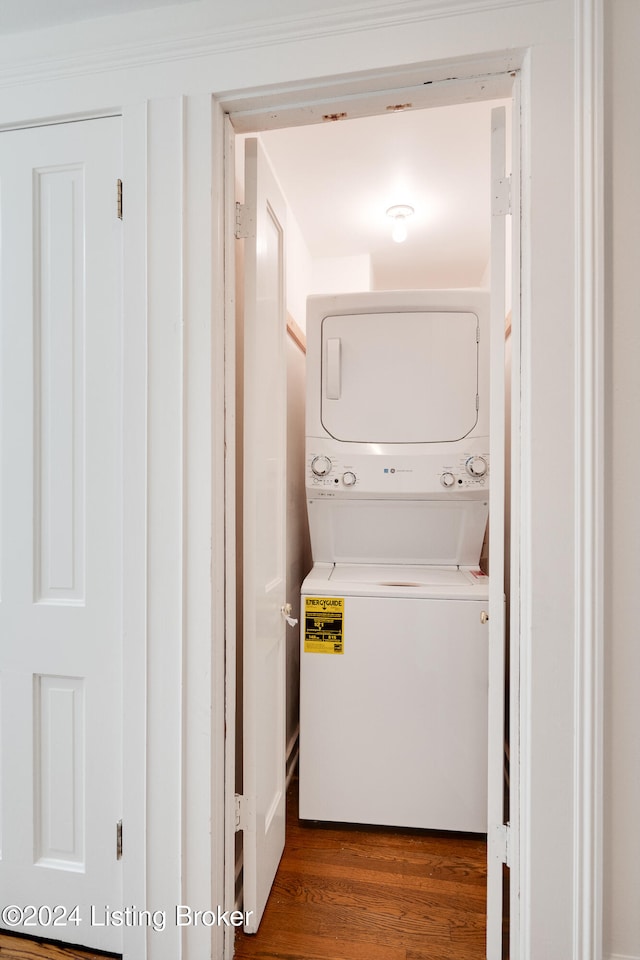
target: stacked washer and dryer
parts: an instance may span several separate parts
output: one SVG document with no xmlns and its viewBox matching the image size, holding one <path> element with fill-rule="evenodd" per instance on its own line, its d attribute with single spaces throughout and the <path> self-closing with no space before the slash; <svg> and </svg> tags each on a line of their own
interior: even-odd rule
<svg viewBox="0 0 640 960">
<path fill-rule="evenodd" d="M 487 740 L 488 628 L 484 624 L 489 582 L 479 567 L 489 508 L 489 300 L 486 291 L 457 290 L 368 293 L 309 298 L 307 325 L 306 492 L 314 567 L 302 585 L 299 816 L 307 819 L 474 832 L 487 831 Z"/>
</svg>

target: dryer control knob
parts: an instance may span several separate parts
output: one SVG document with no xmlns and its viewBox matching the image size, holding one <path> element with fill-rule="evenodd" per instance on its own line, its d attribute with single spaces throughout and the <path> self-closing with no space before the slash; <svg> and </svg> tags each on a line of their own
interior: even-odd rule
<svg viewBox="0 0 640 960">
<path fill-rule="evenodd" d="M 342 480 L 345 485 L 348 486 L 354 485 L 356 482 L 356 476 L 352 471 L 348 471 L 343 474 Z"/>
<path fill-rule="evenodd" d="M 446 488 L 453 486 L 455 482 L 455 476 L 450 472 L 444 472 L 441 476 L 440 481 L 442 485 Z"/>
<path fill-rule="evenodd" d="M 319 477 L 327 476 L 331 472 L 332 462 L 327 456 L 315 456 L 311 463 L 311 469 L 314 474 Z"/>
<path fill-rule="evenodd" d="M 484 457 L 478 456 L 469 458 L 466 462 L 466 467 L 468 474 L 472 477 L 481 477 L 486 474 L 488 467 L 487 462 Z"/>
</svg>

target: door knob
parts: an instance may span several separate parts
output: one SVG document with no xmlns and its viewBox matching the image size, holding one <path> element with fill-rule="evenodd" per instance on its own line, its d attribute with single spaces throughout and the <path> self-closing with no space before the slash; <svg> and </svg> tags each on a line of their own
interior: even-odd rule
<svg viewBox="0 0 640 960">
<path fill-rule="evenodd" d="M 298 624 L 298 620 L 291 616 L 292 611 L 292 607 L 291 603 L 287 602 L 281 608 L 281 613 L 283 617 L 291 628 Z"/>
<path fill-rule="evenodd" d="M 480 614 L 480 619 L 482 624 L 486 624 L 489 620 L 489 616 L 488 612 L 483 610 Z"/>
</svg>

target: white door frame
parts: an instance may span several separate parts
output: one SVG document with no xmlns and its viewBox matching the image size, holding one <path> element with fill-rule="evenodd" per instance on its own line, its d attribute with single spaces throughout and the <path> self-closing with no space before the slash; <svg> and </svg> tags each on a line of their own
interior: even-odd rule
<svg viewBox="0 0 640 960">
<path fill-rule="evenodd" d="M 573 492 L 576 522 L 574 672 L 576 699 L 573 750 L 575 778 L 573 857 L 573 940 L 575 960 L 597 960 L 601 955 L 602 738 L 603 476 L 603 280 L 602 199 L 603 159 L 601 142 L 602 108 L 602 0 L 585 0 L 577 5 L 575 154 L 578 162 L 575 189 L 576 219 L 576 300 L 574 331 L 577 347 L 574 401 L 578 437 L 574 457 Z M 530 394 L 532 357 L 529 331 L 521 327 L 531 318 L 530 88 L 532 65 L 531 50 L 489 57 L 480 63 L 431 64 L 347 80 L 342 78 L 306 88 L 298 102 L 287 88 L 255 89 L 217 99 L 218 111 L 232 115 L 237 133 L 307 123 L 315 116 L 332 113 L 352 95 L 351 105 L 361 109 L 381 92 L 404 93 L 414 77 L 419 77 L 427 101 L 435 84 L 425 85 L 425 76 L 435 79 L 456 76 L 464 83 L 484 72 L 520 70 L 517 103 L 522 130 L 521 181 L 514 193 L 520 208 L 520 235 L 512 248 L 522 264 L 521 299 L 513 311 L 513 354 L 518 404 L 512 470 L 513 525 L 512 530 L 511 581 L 519 600 L 511 609 L 511 636 L 519 638 L 518 655 L 512 663 L 511 731 L 518 744 L 511 759 L 518 769 L 518 787 L 511 810 L 512 915 L 511 960 L 529 960 L 532 942 L 530 776 L 532 728 L 531 649 L 533 601 L 530 562 L 533 525 L 527 461 L 531 448 Z M 226 897 L 231 895 L 235 860 L 232 763 L 226 762 Z M 227 626 L 227 692 L 235 686 L 233 617 Z M 227 759 L 235 756 L 234 714 L 227 710 Z M 233 560 L 233 512 L 227 509 L 227 561 Z M 226 335 L 233 329 L 233 293 L 227 292 Z M 232 418 L 227 433 L 227 464 L 235 458 Z M 232 935 L 226 942 L 225 959 L 233 957 Z M 233 610 L 232 588 L 227 581 L 228 612 Z M 228 409 L 233 411 L 233 390 L 226 390 Z M 232 276 L 232 266 L 227 266 L 227 280 Z M 228 186 L 225 207 L 230 210 Z M 226 369 L 233 384 L 233 371 Z"/>
<path fill-rule="evenodd" d="M 384 115 L 388 102 L 411 102 L 414 109 L 477 100 L 513 98 L 513 142 L 518 141 L 514 163 L 519 163 L 520 92 L 518 56 L 512 56 L 507 59 L 486 61 L 481 68 L 497 71 L 478 77 L 479 64 L 438 66 L 445 77 L 468 70 L 470 75 L 457 81 L 438 82 L 436 75 L 429 85 L 414 86 L 413 75 L 402 74 L 386 89 L 379 86 L 390 81 L 391 77 L 371 78 L 370 90 L 352 92 L 346 82 L 344 96 L 335 95 L 329 100 L 323 99 L 322 89 L 307 91 L 305 104 L 280 104 L 277 91 L 271 91 L 272 99 L 251 93 L 243 95 L 242 101 L 225 102 L 225 209 L 227 217 L 226 240 L 229 254 L 225 262 L 227 353 L 228 362 L 226 407 L 228 419 L 227 442 L 227 559 L 229 576 L 227 582 L 227 661 L 226 776 L 225 902 L 232 903 L 235 897 L 236 868 L 235 839 L 235 764 L 236 748 L 235 709 L 236 647 L 235 598 L 231 573 L 235 566 L 235 365 L 235 288 L 234 251 L 235 197 L 234 138 L 236 132 L 246 133 L 319 121 L 323 114 L 339 112 L 355 116 Z M 512 928 L 511 956 L 516 959 L 520 897 L 517 817 L 513 817 L 510 836 L 511 854 L 510 912 L 515 918 Z M 512 609 L 512 644 L 517 649 L 511 660 L 511 736 L 519 742 L 519 680 L 518 631 L 519 615 L 518 594 L 516 589 Z M 519 343 L 520 303 L 520 231 L 514 227 L 512 247 L 514 300 L 518 300 L 512 312 L 512 326 L 518 327 L 513 338 Z M 510 788 L 512 810 L 518 806 L 519 753 L 517 749 L 512 755 Z M 515 559 L 514 584 L 520 584 L 519 562 L 520 552 L 519 527 L 512 527 L 512 555 Z M 511 393 L 511 423 L 520 423 L 520 393 L 516 390 Z M 230 930 L 225 942 L 225 960 L 232 959 L 234 932 Z M 513 493 L 518 513 L 520 490 Z M 513 444 L 514 457 L 519 455 L 518 445 Z M 514 196 L 519 200 L 519 190 L 516 186 Z M 256 110 L 246 103 L 258 103 Z"/>
</svg>

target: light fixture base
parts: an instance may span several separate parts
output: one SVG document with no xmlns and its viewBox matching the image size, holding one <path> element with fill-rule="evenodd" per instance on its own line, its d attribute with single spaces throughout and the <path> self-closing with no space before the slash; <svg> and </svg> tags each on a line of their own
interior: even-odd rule
<svg viewBox="0 0 640 960">
<path fill-rule="evenodd" d="M 405 218 L 414 214 L 414 209 L 411 205 L 399 204 L 390 207 L 386 210 L 386 214 L 390 217 L 397 219 L 398 218 Z"/>
</svg>

